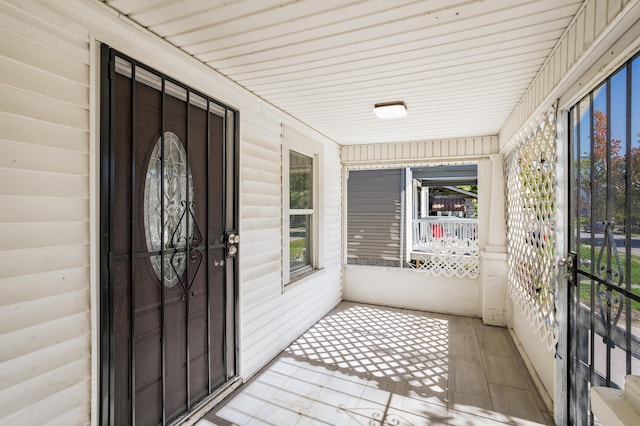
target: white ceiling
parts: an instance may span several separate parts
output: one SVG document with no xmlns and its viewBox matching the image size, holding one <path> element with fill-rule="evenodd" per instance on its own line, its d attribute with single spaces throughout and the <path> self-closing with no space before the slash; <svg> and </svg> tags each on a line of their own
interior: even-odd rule
<svg viewBox="0 0 640 426">
<path fill-rule="evenodd" d="M 575 0 L 210 0 L 104 0 L 107 4 L 257 95 L 342 145 L 425 140 L 497 134 L 583 2 Z M 373 104 L 398 100 L 405 101 L 409 112 L 407 117 L 395 120 L 379 120 L 372 113 Z"/>
</svg>

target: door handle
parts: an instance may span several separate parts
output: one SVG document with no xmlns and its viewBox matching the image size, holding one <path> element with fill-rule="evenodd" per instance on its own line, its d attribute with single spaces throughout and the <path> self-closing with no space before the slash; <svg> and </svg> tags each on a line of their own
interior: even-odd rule
<svg viewBox="0 0 640 426">
<path fill-rule="evenodd" d="M 558 258 L 557 263 L 558 267 L 564 269 L 564 271 L 560 270 L 559 272 L 562 273 L 563 278 L 569 282 L 573 282 L 575 269 L 574 271 L 576 261 L 575 257 L 575 253 L 571 252 L 567 257 Z"/>
</svg>

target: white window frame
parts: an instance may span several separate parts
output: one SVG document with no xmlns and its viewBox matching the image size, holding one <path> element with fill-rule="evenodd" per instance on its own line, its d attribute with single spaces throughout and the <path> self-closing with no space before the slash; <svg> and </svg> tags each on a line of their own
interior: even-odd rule
<svg viewBox="0 0 640 426">
<path fill-rule="evenodd" d="M 323 268 L 323 259 L 322 250 L 324 245 L 321 239 L 323 223 L 322 204 L 323 195 L 322 172 L 324 152 L 323 145 L 284 125 L 282 129 L 282 199 L 283 203 L 282 226 L 282 291 L 291 284 L 303 281 L 306 277 Z M 313 209 L 295 210 L 290 208 L 289 180 L 290 150 L 303 155 L 312 158 L 312 197 Z M 294 214 L 311 214 L 310 235 L 310 250 L 309 257 L 310 267 L 301 269 L 292 275 L 290 268 L 290 217 Z"/>
</svg>

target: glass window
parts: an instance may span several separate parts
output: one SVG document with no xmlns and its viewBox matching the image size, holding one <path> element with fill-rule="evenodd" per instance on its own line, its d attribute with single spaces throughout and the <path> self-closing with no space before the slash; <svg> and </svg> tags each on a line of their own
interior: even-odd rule
<svg viewBox="0 0 640 426">
<path fill-rule="evenodd" d="M 312 251 L 312 234 L 314 216 L 313 189 L 313 158 L 290 150 L 289 155 L 289 242 L 290 275 L 292 278 L 302 274 L 312 269 L 314 265 L 312 263 L 313 256 Z"/>
</svg>

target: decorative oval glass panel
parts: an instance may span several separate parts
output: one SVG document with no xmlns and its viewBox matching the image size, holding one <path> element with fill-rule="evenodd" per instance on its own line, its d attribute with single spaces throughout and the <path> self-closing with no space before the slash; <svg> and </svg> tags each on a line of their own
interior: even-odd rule
<svg viewBox="0 0 640 426">
<path fill-rule="evenodd" d="M 191 172 L 187 165 L 187 155 L 179 138 L 173 132 L 165 132 L 163 145 L 160 137 L 153 149 L 147 169 L 144 194 L 144 219 L 146 243 L 149 252 L 159 252 L 164 248 L 165 252 L 164 256 L 157 254 L 151 256 L 150 260 L 157 277 L 164 280 L 164 285 L 169 288 L 174 287 L 182 277 L 186 268 L 188 246 L 193 236 L 194 227 L 191 210 L 194 192 Z"/>
</svg>

